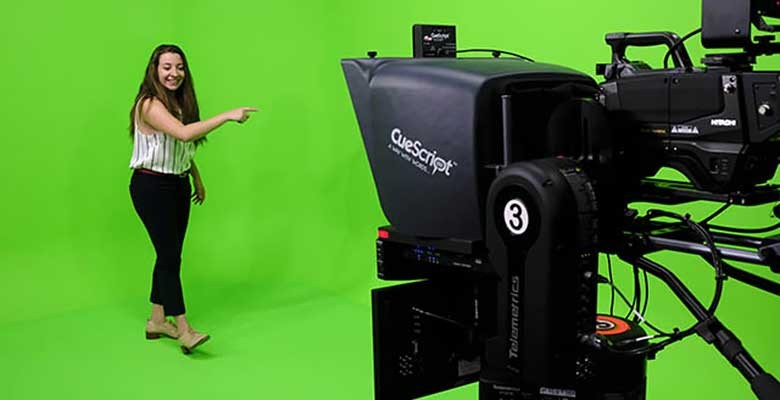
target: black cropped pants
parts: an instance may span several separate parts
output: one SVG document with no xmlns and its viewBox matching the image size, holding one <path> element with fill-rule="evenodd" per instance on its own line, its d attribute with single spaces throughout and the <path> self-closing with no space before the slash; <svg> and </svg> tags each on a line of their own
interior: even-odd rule
<svg viewBox="0 0 780 400">
<path fill-rule="evenodd" d="M 162 305 L 166 316 L 184 315 L 185 309 L 180 274 L 182 248 L 189 217 L 191 186 L 187 176 L 182 177 L 173 175 L 155 175 L 134 171 L 130 185 L 130 192 L 133 204 L 150 237 L 156 253 L 156 259 L 154 267 L 150 299 L 151 303 Z"/>
</svg>

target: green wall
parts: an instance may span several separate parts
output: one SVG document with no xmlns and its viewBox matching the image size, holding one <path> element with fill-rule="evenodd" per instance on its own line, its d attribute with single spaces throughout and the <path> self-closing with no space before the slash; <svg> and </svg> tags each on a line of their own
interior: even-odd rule
<svg viewBox="0 0 780 400">
<path fill-rule="evenodd" d="M 209 194 L 203 207 L 194 207 L 184 254 L 184 277 L 188 298 L 240 302 L 247 291 L 268 293 L 270 304 L 338 292 L 367 305 L 369 287 L 374 284 L 374 227 L 384 223 L 339 64 L 339 58 L 364 57 L 366 50 L 377 50 L 380 56 L 409 56 L 413 23 L 457 24 L 459 47 L 493 47 L 519 52 L 540 61 L 562 64 L 593 74 L 595 63 L 608 61 L 610 53 L 603 41 L 604 33 L 614 31 L 672 30 L 682 34 L 699 26 L 699 1 L 497 1 L 439 3 L 399 0 L 385 2 L 323 1 L 258 2 L 254 1 L 212 1 L 44 2 L 16 2 L 0 6 L 0 115 L 5 126 L 0 142 L 0 326 L 101 306 L 145 301 L 154 253 L 133 210 L 128 196 L 130 141 L 127 136 L 128 113 L 152 48 L 165 41 L 180 44 L 189 57 L 203 118 L 236 106 L 257 106 L 262 110 L 244 126 L 227 125 L 211 136 L 196 156 Z M 691 398 L 746 399 L 748 391 L 742 379 L 711 349 L 694 337 L 664 353 L 652 365 L 651 399 Z M 773 330 L 780 327 L 774 315 L 779 300 L 729 281 L 721 314 L 768 370 L 780 373 L 780 352 L 773 347 Z M 664 327 L 687 326 L 686 313 L 665 290 L 654 284 L 650 318 Z M 704 299 L 711 295 L 712 272 L 692 258 L 661 255 L 682 266 L 680 272 Z M 755 211 L 735 209 L 723 222 L 762 225 L 767 221 L 768 208 Z M 658 66 L 662 51 L 643 49 L 628 53 Z M 705 53 L 694 39 L 689 48 L 695 61 Z M 694 215 L 704 216 L 714 205 L 692 207 Z M 625 273 L 619 273 L 625 288 L 629 282 Z M 777 61 L 762 66 L 778 69 Z"/>
<path fill-rule="evenodd" d="M 217 5 L 210 1 L 183 3 L 142 1 L 106 5 L 98 2 L 13 5 L 2 16 L 2 110 L 7 134 L 0 138 L 5 187 L 0 205 L 3 288 L 0 292 L 0 321 L 25 319 L 122 299 L 133 299 L 146 290 L 153 253 L 145 233 L 133 211 L 128 192 L 131 143 L 127 135 L 128 114 L 151 50 L 159 43 L 178 42 L 189 56 L 203 117 L 245 104 L 262 109 L 246 126 L 229 124 L 214 134 L 196 156 L 209 194 L 205 205 L 193 209 L 184 258 L 185 280 L 221 287 L 247 283 L 277 287 L 296 285 L 319 290 L 340 290 L 371 279 L 370 269 L 362 265 L 373 253 L 373 229 L 381 218 L 338 62 L 342 36 L 338 27 L 325 22 L 341 15 L 337 7 L 315 2 L 293 2 L 267 7 L 251 2 Z"/>
</svg>

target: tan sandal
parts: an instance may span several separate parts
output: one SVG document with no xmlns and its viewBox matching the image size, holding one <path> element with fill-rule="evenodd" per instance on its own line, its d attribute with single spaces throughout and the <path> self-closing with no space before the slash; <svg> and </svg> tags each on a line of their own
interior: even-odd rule
<svg viewBox="0 0 780 400">
<path fill-rule="evenodd" d="M 146 334 L 146 339 L 152 340 L 161 338 L 162 336 L 166 336 L 174 339 L 178 338 L 179 334 L 176 326 L 170 322 L 166 320 L 163 322 L 156 322 L 151 320 L 147 320 L 145 332 Z"/>
<path fill-rule="evenodd" d="M 198 332 L 191 328 L 184 332 L 179 335 L 178 340 L 181 346 L 182 352 L 185 354 L 191 354 L 195 348 L 209 340 L 210 336 L 206 334 Z"/>
</svg>

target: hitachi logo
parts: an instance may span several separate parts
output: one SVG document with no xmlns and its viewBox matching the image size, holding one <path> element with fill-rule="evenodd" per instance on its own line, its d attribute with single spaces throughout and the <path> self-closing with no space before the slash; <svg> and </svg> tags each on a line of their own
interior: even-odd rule
<svg viewBox="0 0 780 400">
<path fill-rule="evenodd" d="M 736 127 L 737 125 L 737 120 L 735 119 L 712 119 L 711 122 L 711 126 L 724 127 Z"/>
</svg>

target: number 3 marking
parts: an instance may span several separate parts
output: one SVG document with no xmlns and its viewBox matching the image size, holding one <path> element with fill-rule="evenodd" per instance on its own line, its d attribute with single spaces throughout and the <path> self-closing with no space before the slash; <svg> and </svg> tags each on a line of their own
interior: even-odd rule
<svg viewBox="0 0 780 400">
<path fill-rule="evenodd" d="M 527 230 L 529 223 L 529 217 L 527 209 L 523 203 L 518 199 L 512 199 L 504 206 L 504 221 L 507 228 L 513 235 L 521 235 Z"/>
</svg>

